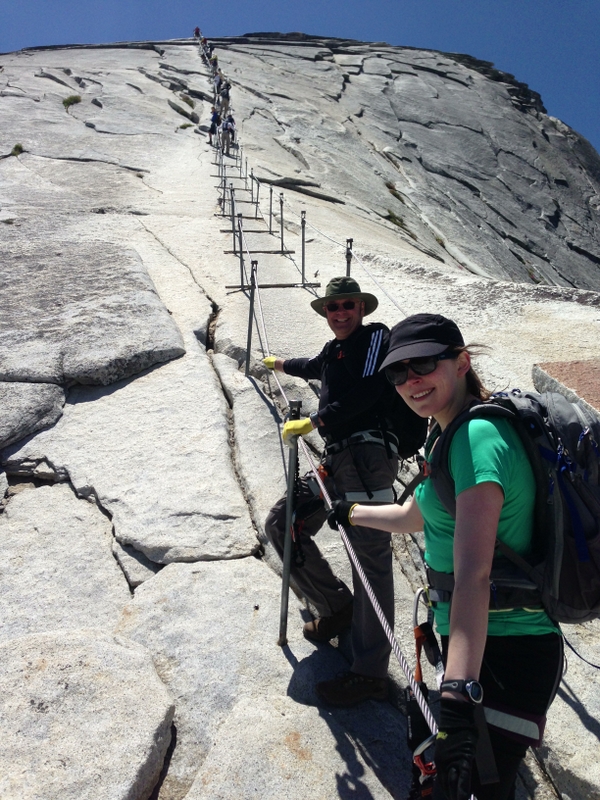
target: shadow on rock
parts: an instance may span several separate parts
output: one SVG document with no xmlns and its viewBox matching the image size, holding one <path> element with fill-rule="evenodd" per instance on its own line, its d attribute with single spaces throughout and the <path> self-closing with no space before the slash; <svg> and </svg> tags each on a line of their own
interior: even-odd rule
<svg viewBox="0 0 600 800">
<path fill-rule="evenodd" d="M 369 779 L 371 773 L 393 798 L 406 798 L 411 782 L 411 755 L 406 745 L 406 721 L 402 714 L 388 702 L 367 701 L 355 707 L 347 709 L 325 707 L 318 699 L 314 688 L 317 682 L 328 679 L 346 663 L 336 649 L 328 644 L 318 646 L 310 656 L 298 661 L 289 646 L 283 648 L 284 654 L 294 669 L 288 688 L 288 696 L 296 702 L 317 707 L 321 718 L 326 722 L 335 741 L 335 746 L 345 765 L 345 772 L 336 775 L 338 795 L 343 800 L 372 800 L 380 794 Z"/>
</svg>

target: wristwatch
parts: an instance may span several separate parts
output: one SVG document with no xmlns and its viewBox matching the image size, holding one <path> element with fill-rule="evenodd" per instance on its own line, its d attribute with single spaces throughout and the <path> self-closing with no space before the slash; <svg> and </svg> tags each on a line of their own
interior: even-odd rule
<svg viewBox="0 0 600 800">
<path fill-rule="evenodd" d="M 319 425 L 319 411 L 315 411 L 309 414 L 309 418 L 313 427 L 313 428 L 317 428 Z"/>
<path fill-rule="evenodd" d="M 440 688 L 440 692 L 447 691 L 452 691 L 461 694 L 473 704 L 480 704 L 483 699 L 483 689 L 480 683 L 476 680 L 447 680 L 443 681 Z"/>
</svg>

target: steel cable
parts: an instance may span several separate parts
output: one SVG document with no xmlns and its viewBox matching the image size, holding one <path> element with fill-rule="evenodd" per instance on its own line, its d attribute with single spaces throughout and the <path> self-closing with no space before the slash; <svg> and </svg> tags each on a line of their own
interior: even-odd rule
<svg viewBox="0 0 600 800">
<path fill-rule="evenodd" d="M 366 266 L 355 251 L 351 248 L 348 248 L 364 271 L 373 282 L 396 308 L 406 317 L 408 314 L 380 283 Z M 321 236 L 342 248 L 346 251 L 348 249 L 346 245 L 334 239 L 319 229 L 306 218 L 306 224 Z M 284 201 L 293 213 L 297 213 L 291 205 L 284 195 Z"/>
</svg>

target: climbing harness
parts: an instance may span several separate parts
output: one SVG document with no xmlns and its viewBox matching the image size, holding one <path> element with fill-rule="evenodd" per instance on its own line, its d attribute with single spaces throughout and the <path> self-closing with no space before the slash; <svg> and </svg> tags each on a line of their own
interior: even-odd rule
<svg viewBox="0 0 600 800">
<path fill-rule="evenodd" d="M 325 451 L 326 455 L 334 455 L 353 445 L 368 443 L 385 446 L 386 442 L 386 438 L 381 430 L 369 430 L 367 431 L 360 431 L 353 434 L 347 438 L 325 446 Z M 388 433 L 390 440 L 389 444 L 392 451 L 395 455 L 398 455 L 398 441 L 396 436 L 392 433 Z"/>
</svg>

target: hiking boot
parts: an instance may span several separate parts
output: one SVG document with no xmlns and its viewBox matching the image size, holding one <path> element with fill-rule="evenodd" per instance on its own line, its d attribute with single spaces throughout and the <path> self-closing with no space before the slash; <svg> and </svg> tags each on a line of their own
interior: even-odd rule
<svg viewBox="0 0 600 800">
<path fill-rule="evenodd" d="M 363 675 L 349 671 L 341 674 L 335 679 L 317 684 L 316 689 L 317 694 L 321 700 L 329 705 L 340 707 L 348 707 L 353 706 L 368 699 L 383 700 L 388 700 L 388 679 L 381 679 Z"/>
<path fill-rule="evenodd" d="M 317 642 L 327 642 L 352 625 L 353 602 L 351 600 L 347 605 L 330 616 L 319 617 L 307 623 L 303 626 L 303 631 L 305 638 Z"/>
</svg>

